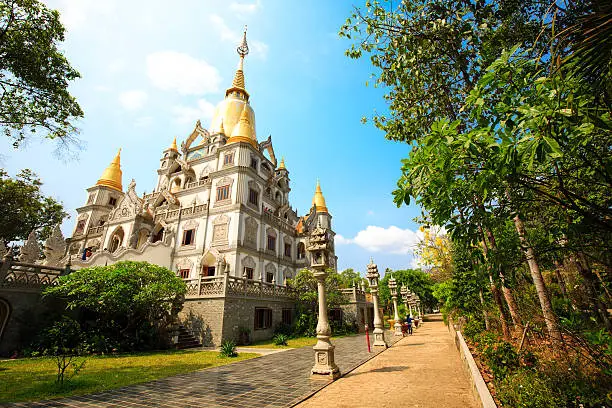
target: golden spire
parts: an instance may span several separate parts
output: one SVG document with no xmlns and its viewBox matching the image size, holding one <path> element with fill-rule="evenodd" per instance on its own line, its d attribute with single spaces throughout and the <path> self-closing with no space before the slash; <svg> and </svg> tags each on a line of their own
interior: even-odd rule
<svg viewBox="0 0 612 408">
<path fill-rule="evenodd" d="M 219 132 L 220 134 L 224 134 L 225 136 L 225 130 L 223 124 L 223 119 L 220 124 Z"/>
<path fill-rule="evenodd" d="M 286 170 L 284 158 L 284 156 L 281 160 L 281 161 L 278 167 L 279 170 L 283 169 Z"/>
<path fill-rule="evenodd" d="M 317 184 L 315 192 L 312 203 L 316 208 L 316 212 L 328 213 L 328 208 L 327 210 L 325 199 L 324 197 L 321 189 L 319 180 L 317 180 Z"/>
<path fill-rule="evenodd" d="M 97 182 L 96 185 L 106 186 L 122 192 L 122 173 L 120 163 L 120 156 L 121 150 L 120 148 L 115 157 L 108 167 L 104 171 L 101 177 Z"/>
<path fill-rule="evenodd" d="M 257 149 L 258 145 L 252 130 L 252 127 L 248 116 L 247 105 L 245 102 L 242 110 L 240 118 L 237 124 L 235 125 L 230 138 L 228 139 L 227 144 L 239 142 L 246 142 L 250 144 Z"/>
<path fill-rule="evenodd" d="M 226 96 L 233 91 L 239 91 L 243 93 L 248 100 L 249 95 L 245 88 L 244 69 L 244 58 L 249 52 L 246 36 L 247 27 L 245 26 L 243 37 L 241 43 L 237 48 L 237 52 L 239 56 L 239 61 L 237 69 L 232 83 L 232 87 L 226 90 Z"/>
<path fill-rule="evenodd" d="M 173 141 L 169 149 L 171 150 L 178 151 L 177 145 L 176 142 L 176 137 L 174 137 Z"/>
</svg>

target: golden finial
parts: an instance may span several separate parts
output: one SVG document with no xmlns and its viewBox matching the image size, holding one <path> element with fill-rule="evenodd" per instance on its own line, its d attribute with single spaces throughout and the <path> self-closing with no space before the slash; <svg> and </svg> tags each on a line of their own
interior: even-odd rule
<svg viewBox="0 0 612 408">
<path fill-rule="evenodd" d="M 237 90 L 244 91 L 248 100 L 248 93 L 246 93 L 245 86 L 244 72 L 243 71 L 244 57 L 249 54 L 249 49 L 246 38 L 246 34 L 247 28 L 245 24 L 245 27 L 241 43 L 237 48 L 237 52 L 240 58 L 236 72 L 232 83 L 232 87 L 226 91 L 226 96 L 233 90 Z"/>
<path fill-rule="evenodd" d="M 280 165 L 279 163 L 278 169 L 281 170 L 281 169 L 286 170 L 284 158 L 283 156 L 281 159 Z"/>
<path fill-rule="evenodd" d="M 313 195 L 313 200 L 312 202 L 315 207 L 317 212 L 327 213 L 328 211 L 326 204 L 325 199 L 322 193 L 319 180 L 317 178 L 317 184 L 314 196 Z"/>
<path fill-rule="evenodd" d="M 104 171 L 101 177 L 97 182 L 96 185 L 100 185 L 109 187 L 122 192 L 122 173 L 120 165 L 120 161 L 121 147 L 112 161 L 108 167 Z"/>
<path fill-rule="evenodd" d="M 177 145 L 176 142 L 176 137 L 174 137 L 173 141 L 169 149 L 171 150 L 178 151 Z"/>
<path fill-rule="evenodd" d="M 219 129 L 219 133 L 222 134 L 226 135 L 225 134 L 225 130 L 223 125 L 223 121 L 222 119 L 220 125 Z"/>
</svg>

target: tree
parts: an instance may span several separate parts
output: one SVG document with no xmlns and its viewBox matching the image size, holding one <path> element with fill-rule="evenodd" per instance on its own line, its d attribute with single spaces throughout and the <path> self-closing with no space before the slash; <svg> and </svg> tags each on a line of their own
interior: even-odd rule
<svg viewBox="0 0 612 408">
<path fill-rule="evenodd" d="M 435 308 L 437 304 L 437 300 L 433 295 L 433 289 L 434 283 L 429 274 L 419 269 L 408 269 L 406 270 L 399 270 L 395 271 L 387 270 L 384 276 L 380 281 L 379 287 L 381 302 L 383 305 L 390 302 L 391 297 L 388 282 L 391 275 L 396 279 L 398 286 L 406 287 L 419 296 L 421 302 L 424 307 Z M 398 304 L 402 304 L 401 295 L 398 291 Z"/>
<path fill-rule="evenodd" d="M 53 228 L 62 222 L 68 214 L 63 211 L 63 205 L 52 198 L 44 196 L 41 191 L 42 183 L 35 173 L 28 169 L 24 169 L 14 178 L 10 178 L 4 170 L 0 168 L 0 226 L 0 240 L 7 242 L 26 239 L 31 231 L 35 230 L 39 231 L 39 239 L 45 240 L 51 233 Z"/>
<path fill-rule="evenodd" d="M 6 136 L 12 139 L 15 149 L 30 135 L 40 132 L 50 139 L 58 138 L 65 141 L 71 135 L 78 132 L 73 123 L 83 116 L 83 112 L 76 100 L 68 91 L 69 82 L 81 76 L 71 65 L 58 48 L 58 44 L 64 40 L 64 28 L 60 21 L 59 13 L 55 10 L 50 10 L 38 0 L 1 0 L 0 7 L 0 123 Z"/>
<path fill-rule="evenodd" d="M 362 277 L 359 271 L 355 271 L 351 268 L 349 268 L 344 270 L 339 273 L 340 283 L 341 288 L 351 288 L 355 283 L 356 285 L 365 284 L 367 288 L 367 279 Z"/>
<path fill-rule="evenodd" d="M 174 322 L 183 304 L 186 291 L 186 284 L 172 272 L 166 268 L 144 262 L 123 261 L 107 266 L 97 266 L 78 270 L 66 276 L 61 277 L 58 285 L 45 290 L 44 295 L 65 301 L 67 309 L 79 311 L 81 324 L 88 335 L 97 337 L 102 349 L 97 351 L 108 351 L 107 348 L 116 348 L 122 350 L 134 350 L 155 348 L 163 345 L 165 332 Z"/>
<path fill-rule="evenodd" d="M 437 227 L 428 227 L 422 226 L 418 229 L 423 233 L 423 238 L 417 243 L 416 254 L 420 259 L 420 263 L 426 268 L 428 268 L 433 279 L 440 282 L 450 278 L 452 271 L 452 256 L 450 252 L 451 242 L 444 230 Z"/>
</svg>

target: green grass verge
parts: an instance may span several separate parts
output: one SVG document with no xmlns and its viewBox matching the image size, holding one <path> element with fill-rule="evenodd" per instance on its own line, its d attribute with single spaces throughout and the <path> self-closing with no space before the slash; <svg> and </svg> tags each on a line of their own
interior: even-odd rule
<svg viewBox="0 0 612 408">
<path fill-rule="evenodd" d="M 253 353 L 240 353 L 238 357 L 232 358 L 220 357 L 218 352 L 208 351 L 166 351 L 162 352 L 130 354 L 115 356 L 93 356 L 85 357 L 86 361 L 84 368 L 61 388 L 55 382 L 57 371 L 55 360 L 48 358 L 35 358 L 0 361 L 0 403 L 49 399 L 97 392 L 154 380 L 174 375 L 227 364 L 260 356 Z M 69 374 L 70 367 L 65 373 Z"/>
<path fill-rule="evenodd" d="M 314 346 L 317 341 L 316 337 L 299 337 L 295 338 L 288 339 L 288 346 L 279 346 L 275 345 L 273 341 L 269 340 L 259 341 L 244 347 L 261 348 L 277 349 L 298 348 L 308 346 Z M 358 334 L 348 334 L 350 335 L 334 336 L 330 339 L 335 339 L 345 337 L 354 336 Z"/>
</svg>

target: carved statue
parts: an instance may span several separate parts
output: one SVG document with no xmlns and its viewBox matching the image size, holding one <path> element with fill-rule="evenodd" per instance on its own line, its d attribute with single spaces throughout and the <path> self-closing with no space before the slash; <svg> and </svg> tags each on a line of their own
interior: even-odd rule
<svg viewBox="0 0 612 408">
<path fill-rule="evenodd" d="M 138 244 L 138 234 L 135 228 L 134 230 L 130 236 L 129 241 L 129 248 L 131 248 L 136 249 Z"/>
<path fill-rule="evenodd" d="M 46 240 L 44 244 L 43 251 L 45 258 L 43 264 L 49 266 L 61 266 L 60 261 L 64 256 L 66 249 L 66 243 L 63 235 L 59 226 L 60 225 L 56 225 L 50 237 Z"/>
<path fill-rule="evenodd" d="M 132 179 L 128 186 L 128 192 L 131 191 L 135 191 L 136 183 L 134 179 L 132 177 Z"/>
<path fill-rule="evenodd" d="M 38 243 L 35 231 L 32 231 L 29 235 L 27 240 L 21 248 L 20 251 L 19 258 L 18 258 L 20 262 L 29 263 L 34 263 L 39 260 L 40 256 L 40 247 Z"/>
<path fill-rule="evenodd" d="M 168 226 L 164 228 L 164 236 L 163 240 L 164 244 L 173 246 L 174 244 L 174 240 L 175 234 L 174 230 L 172 226 Z"/>
</svg>

